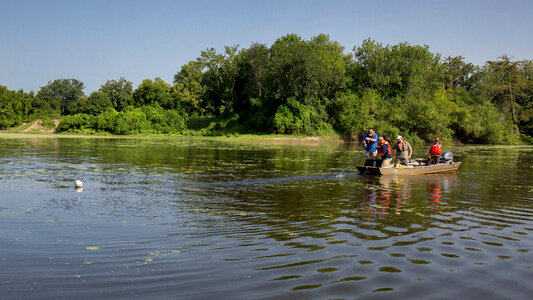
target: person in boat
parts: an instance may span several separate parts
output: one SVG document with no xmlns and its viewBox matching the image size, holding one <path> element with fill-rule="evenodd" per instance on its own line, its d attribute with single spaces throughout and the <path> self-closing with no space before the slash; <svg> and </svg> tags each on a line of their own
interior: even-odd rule
<svg viewBox="0 0 533 300">
<path fill-rule="evenodd" d="M 378 142 L 378 152 L 377 156 L 382 158 L 382 160 L 381 167 L 385 168 L 390 167 L 390 164 L 392 160 L 392 152 L 390 144 L 383 138 L 385 137 L 379 137 Z"/>
<path fill-rule="evenodd" d="M 409 142 L 405 141 L 401 135 L 400 134 L 397 138 L 397 142 L 393 146 L 393 150 L 397 151 L 396 152 L 395 157 L 396 164 L 397 163 L 401 164 L 405 166 L 409 166 L 409 159 L 411 158 L 412 152 L 412 148 Z"/>
<path fill-rule="evenodd" d="M 378 136 L 374 131 L 373 129 L 369 129 L 369 130 L 364 136 L 363 140 L 363 144 L 365 148 L 365 165 L 368 160 L 375 160 L 377 156 L 377 146 Z"/>
<path fill-rule="evenodd" d="M 440 142 L 439 138 L 436 138 L 434 142 L 432 144 L 429 149 L 429 154 L 428 159 L 426 165 L 429 165 L 433 163 L 436 164 L 440 163 L 440 159 L 442 152 L 442 146 Z"/>
</svg>

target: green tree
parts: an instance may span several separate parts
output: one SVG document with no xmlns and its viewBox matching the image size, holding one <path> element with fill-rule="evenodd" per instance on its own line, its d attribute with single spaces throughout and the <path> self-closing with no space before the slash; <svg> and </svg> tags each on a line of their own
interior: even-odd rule
<svg viewBox="0 0 533 300">
<path fill-rule="evenodd" d="M 320 35 L 307 42 L 303 40 L 297 35 L 293 34 L 289 34 L 277 40 L 270 48 L 270 71 L 267 79 L 273 94 L 272 97 L 280 103 L 285 103 L 289 97 L 295 97 L 295 99 L 313 99 L 330 98 L 334 96 L 336 92 L 343 88 L 345 84 L 345 65 L 342 53 L 343 49 L 337 42 L 330 41 L 328 35 Z"/>
<path fill-rule="evenodd" d="M 203 98 L 205 88 L 202 84 L 203 71 L 205 67 L 204 63 L 198 59 L 198 60 L 191 61 L 181 67 L 180 71 L 174 76 L 174 85 L 172 89 L 173 93 L 172 93 L 183 105 L 186 112 L 190 114 L 203 115 L 205 112 L 204 105 L 202 102 L 202 96 Z"/>
<path fill-rule="evenodd" d="M 159 78 L 157 78 L 153 81 L 149 79 L 144 79 L 138 87 L 133 93 L 134 104 L 137 106 L 150 105 L 159 105 L 165 108 L 169 108 L 173 106 L 173 102 L 174 100 L 171 96 L 171 86 L 169 85 Z"/>
<path fill-rule="evenodd" d="M 385 46 L 367 38 L 360 47 L 354 48 L 354 62 L 349 64 L 350 88 L 358 94 L 369 95 L 367 91 L 371 90 L 377 93 L 380 97 L 372 97 L 376 102 L 368 112 L 374 118 L 377 129 L 378 124 L 390 132 L 398 130 L 405 135 L 415 135 L 427 141 L 437 136 L 444 137 L 450 137 L 454 134 L 446 127 L 449 122 L 449 115 L 452 109 L 452 105 L 443 89 L 445 80 L 445 67 L 441 63 L 439 54 L 432 54 L 427 46 L 413 46 L 406 43 Z"/>
<path fill-rule="evenodd" d="M 292 133 L 300 134 L 317 135 L 315 134 L 323 135 L 332 133 L 333 129 L 331 125 L 324 120 L 324 116 L 312 106 L 303 104 L 302 102 L 297 101 L 293 98 L 289 98 L 286 104 L 283 104 L 278 107 L 273 119 L 274 127 L 277 133 L 294 134 Z"/>
<path fill-rule="evenodd" d="M 127 106 L 133 104 L 133 93 L 132 82 L 126 80 L 126 79 L 122 77 L 117 80 L 109 80 L 104 84 L 100 87 L 99 91 L 108 97 L 112 104 L 115 110 L 120 111 L 124 110 Z"/>
<path fill-rule="evenodd" d="M 445 77 L 445 88 L 448 89 L 458 88 L 469 89 L 472 87 L 472 83 L 471 76 L 475 70 L 475 66 L 471 63 L 466 63 L 463 56 L 459 56 L 453 57 L 450 56 L 445 58 L 443 62 Z"/>
<path fill-rule="evenodd" d="M 199 59 L 205 65 L 205 71 L 202 76 L 202 85 L 205 87 L 204 96 L 205 109 L 216 115 L 223 113 L 232 113 L 236 95 L 235 90 L 237 79 L 237 63 L 238 55 L 237 54 L 238 46 L 229 47 L 226 45 L 224 53 L 218 53 L 212 48 L 202 51 L 201 55 Z"/>
<path fill-rule="evenodd" d="M 182 66 L 175 75 L 172 87 L 159 78 L 143 81 L 134 91 L 131 83 L 123 78 L 107 81 L 99 90 L 86 97 L 83 93 L 83 84 L 75 79 L 58 79 L 41 88 L 36 96 L 0 88 L 0 127 L 10 126 L 29 116 L 82 113 L 64 117 L 62 130 L 88 132 L 110 132 L 116 134 L 156 133 L 181 134 L 192 124 L 205 127 L 198 134 L 216 134 L 246 130 L 295 134 L 330 134 L 333 127 L 340 134 L 355 136 L 371 127 L 390 139 L 399 134 L 408 136 L 411 141 L 431 140 L 435 137 L 478 143 L 517 143 L 521 136 L 526 142 L 533 139 L 522 135 L 533 135 L 533 60 L 513 61 L 505 55 L 480 67 L 464 61 L 462 56 L 441 58 L 439 54 L 430 52 L 429 47 L 404 43 L 385 45 L 368 39 L 345 55 L 343 46 L 322 33 L 306 41 L 294 33 L 279 37 L 269 48 L 266 44 L 254 43 L 247 49 L 241 49 L 237 46 L 226 47 L 219 53 L 213 47 L 202 51 L 199 57 Z M 189 123 L 188 115 L 197 117 Z"/>
<path fill-rule="evenodd" d="M 265 130 L 269 117 L 275 112 L 268 103 L 270 99 L 266 80 L 270 62 L 269 55 L 269 51 L 266 45 L 257 43 L 253 43 L 250 48 L 241 50 L 240 54 L 241 58 L 238 63 L 238 67 L 236 83 L 236 95 L 234 107 L 235 111 L 239 114 L 241 120 L 248 123 L 249 127 Z"/>
<path fill-rule="evenodd" d="M 521 107 L 518 118 L 518 124 L 522 133 L 527 134 L 525 135 L 533 136 L 533 60 L 525 60 L 520 62 L 520 69 L 522 70 L 524 78 L 526 82 L 526 87 L 524 90 L 525 97 L 518 98 L 518 102 Z"/>
<path fill-rule="evenodd" d="M 30 115 L 32 115 L 37 118 L 42 118 L 45 116 L 56 116 L 54 117 L 60 118 L 60 112 L 61 111 L 52 109 L 50 103 L 43 99 L 39 98 L 34 95 L 31 96 L 31 106 Z"/>
<path fill-rule="evenodd" d="M 0 129 L 5 129 L 21 123 L 27 117 L 29 112 L 31 108 L 31 97 L 27 94 L 20 90 L 18 92 L 9 90 L 4 86 L 0 85 Z"/>
<path fill-rule="evenodd" d="M 386 97 L 406 96 L 413 97 L 418 97 L 430 95 L 437 89 L 442 86 L 443 71 L 440 62 L 440 56 L 430 52 L 428 46 L 415 46 L 404 43 L 390 46 L 390 45 L 385 46 L 367 38 L 360 47 L 354 48 L 357 70 L 350 73 L 356 74 L 360 77 L 352 79 L 359 84 L 363 89 L 371 88 L 377 91 L 382 95 Z"/>
<path fill-rule="evenodd" d="M 336 111 L 338 112 L 335 118 L 335 127 L 340 133 L 351 136 L 355 136 L 371 128 L 375 127 L 376 121 L 372 112 L 377 104 L 379 95 L 369 88 L 366 92 L 364 97 L 360 97 L 356 94 L 350 91 L 342 94 L 335 98 Z"/>
<path fill-rule="evenodd" d="M 338 42 L 329 40 L 329 35 L 321 34 L 314 37 L 308 42 L 310 46 L 312 55 L 314 56 L 310 62 L 312 73 L 314 75 L 310 76 L 319 86 L 319 91 L 313 96 L 324 98 L 332 98 L 341 90 L 346 86 L 346 55 L 343 54 L 344 48 Z"/>
<path fill-rule="evenodd" d="M 265 92 L 265 83 L 269 65 L 269 51 L 266 44 L 254 43 L 247 49 L 243 49 L 241 52 L 241 59 L 238 68 L 240 93 L 242 98 L 262 98 Z"/>
<path fill-rule="evenodd" d="M 521 62 L 517 61 L 513 61 L 505 55 L 500 57 L 500 60 L 494 61 L 488 61 L 486 65 L 482 68 L 481 74 L 482 78 L 481 83 L 478 87 L 481 89 L 480 94 L 486 97 L 499 108 L 503 115 L 507 117 L 512 122 L 515 132 L 519 135 L 518 118 L 518 112 L 522 108 L 520 104 L 525 102 L 529 98 L 526 92 L 528 87 L 528 82 L 524 73 L 520 68 Z"/>
<path fill-rule="evenodd" d="M 74 108 L 73 104 L 75 104 L 78 99 L 84 95 L 83 91 L 84 85 L 82 82 L 76 79 L 57 79 L 40 88 L 36 96 L 36 97 L 48 103 L 52 109 L 56 109 L 60 111 L 62 115 L 67 115 L 72 113 Z"/>
<path fill-rule="evenodd" d="M 100 114 L 109 109 L 113 109 L 113 105 L 108 95 L 100 91 L 96 91 L 91 93 L 88 97 L 84 96 L 80 97 L 74 106 L 73 111 L 75 113 L 81 113 L 96 116 Z"/>
</svg>

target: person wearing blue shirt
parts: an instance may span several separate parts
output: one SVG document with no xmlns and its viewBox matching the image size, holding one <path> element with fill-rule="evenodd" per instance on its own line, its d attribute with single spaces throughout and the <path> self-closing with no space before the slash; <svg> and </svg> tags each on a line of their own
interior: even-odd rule
<svg viewBox="0 0 533 300">
<path fill-rule="evenodd" d="M 374 131 L 373 129 L 369 129 L 368 133 L 365 134 L 363 139 L 363 143 L 365 148 L 365 165 L 367 165 L 369 159 L 370 160 L 375 160 L 377 156 L 377 146 L 378 136 Z"/>
</svg>

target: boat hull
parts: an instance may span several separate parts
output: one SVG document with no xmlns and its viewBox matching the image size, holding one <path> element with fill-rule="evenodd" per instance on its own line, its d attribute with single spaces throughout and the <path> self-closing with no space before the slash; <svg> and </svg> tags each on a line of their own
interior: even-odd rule
<svg viewBox="0 0 533 300">
<path fill-rule="evenodd" d="M 456 172 L 462 162 L 453 162 L 449 163 L 436 164 L 410 167 L 401 167 L 397 168 L 393 167 L 386 168 L 367 166 L 357 166 L 359 173 L 366 175 L 411 175 L 430 174 L 435 173 Z"/>
</svg>

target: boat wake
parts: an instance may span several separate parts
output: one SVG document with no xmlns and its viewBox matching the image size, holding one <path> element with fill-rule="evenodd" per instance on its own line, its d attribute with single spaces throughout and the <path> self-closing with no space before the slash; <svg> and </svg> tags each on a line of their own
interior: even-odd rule
<svg viewBox="0 0 533 300">
<path fill-rule="evenodd" d="M 301 182 L 310 181 L 324 181 L 347 180 L 360 177 L 360 175 L 356 172 L 347 172 L 343 173 L 326 174 L 310 175 L 298 175 L 286 177 L 255 178 L 244 179 L 232 181 L 219 182 L 224 185 L 237 186 L 246 186 L 269 185 L 273 185 L 280 184 Z"/>
</svg>

